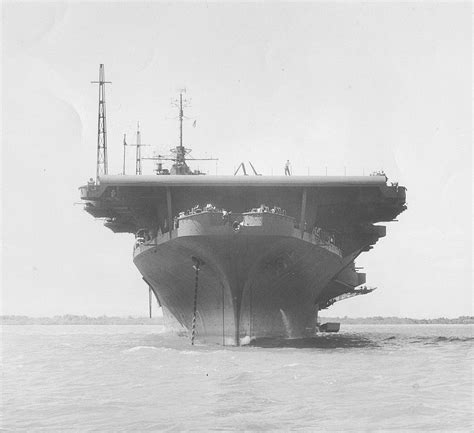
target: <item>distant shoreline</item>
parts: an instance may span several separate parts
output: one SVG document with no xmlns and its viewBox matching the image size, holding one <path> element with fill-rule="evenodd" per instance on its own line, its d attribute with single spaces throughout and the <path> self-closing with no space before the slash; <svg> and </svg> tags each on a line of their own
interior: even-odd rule
<svg viewBox="0 0 474 433">
<path fill-rule="evenodd" d="M 81 315 L 66 315 L 50 317 L 35 317 L 11 315 L 0 316 L 0 324 L 3 325 L 164 325 L 163 317 L 156 317 L 152 318 L 144 317 L 125 317 L 105 316 L 93 317 Z M 360 324 L 368 325 L 379 324 L 395 324 L 399 325 L 404 324 L 474 324 L 474 316 L 461 316 L 457 318 L 452 318 L 416 319 L 410 318 L 388 317 L 375 316 L 375 317 L 360 318 L 338 317 L 319 317 L 320 323 L 331 322 L 338 322 L 342 324 L 351 324 L 355 325 Z"/>
<path fill-rule="evenodd" d="M 11 315 L 0 316 L 0 324 L 3 325 L 160 325 L 164 324 L 163 317 L 156 317 L 152 318 L 144 317 L 138 317 L 102 316 L 94 317 L 82 315 L 67 315 L 48 317 L 35 317 Z"/>
</svg>

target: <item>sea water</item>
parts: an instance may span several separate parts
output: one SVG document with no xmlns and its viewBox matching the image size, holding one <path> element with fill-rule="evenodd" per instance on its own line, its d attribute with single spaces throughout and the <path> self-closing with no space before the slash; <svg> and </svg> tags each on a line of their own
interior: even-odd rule
<svg viewBox="0 0 474 433">
<path fill-rule="evenodd" d="M 161 326 L 66 325 L 62 326 L 27 325 L 23 326 L 2 326 L 2 350 L 1 427 L 6 431 L 98 431 L 105 432 L 182 431 L 404 431 L 473 431 L 472 393 L 473 325 L 342 325 L 340 333 L 302 340 L 266 340 L 254 342 L 245 347 L 191 346 L 189 339 L 169 333 Z"/>
</svg>

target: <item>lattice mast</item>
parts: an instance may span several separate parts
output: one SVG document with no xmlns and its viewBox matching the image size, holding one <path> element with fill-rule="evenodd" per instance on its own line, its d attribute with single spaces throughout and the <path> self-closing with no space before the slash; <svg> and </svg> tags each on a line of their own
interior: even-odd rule
<svg viewBox="0 0 474 433">
<path fill-rule="evenodd" d="M 108 175 L 107 143 L 106 113 L 105 94 L 105 84 L 112 82 L 108 81 L 105 81 L 105 76 L 104 65 L 100 63 L 99 72 L 99 81 L 93 81 L 90 83 L 99 84 L 99 95 L 98 118 L 98 128 L 97 151 L 97 165 L 96 178 L 97 182 L 101 175 Z"/>
</svg>

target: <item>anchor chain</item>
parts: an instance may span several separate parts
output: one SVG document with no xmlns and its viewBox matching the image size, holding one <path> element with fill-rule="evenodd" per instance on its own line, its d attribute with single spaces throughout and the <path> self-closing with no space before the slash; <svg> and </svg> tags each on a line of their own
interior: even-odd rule
<svg viewBox="0 0 474 433">
<path fill-rule="evenodd" d="M 202 261 L 197 258 L 193 256 L 192 259 L 194 263 L 193 267 L 195 270 L 195 280 L 194 303 L 193 312 L 192 329 L 191 344 L 194 345 L 194 342 L 196 334 L 196 326 L 197 306 L 198 284 L 198 282 L 200 267 L 203 263 Z"/>
</svg>

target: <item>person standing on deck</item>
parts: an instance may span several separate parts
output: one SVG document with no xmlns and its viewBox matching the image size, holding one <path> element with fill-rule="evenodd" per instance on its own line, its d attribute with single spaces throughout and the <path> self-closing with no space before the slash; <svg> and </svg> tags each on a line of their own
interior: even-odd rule
<svg viewBox="0 0 474 433">
<path fill-rule="evenodd" d="M 288 159 L 285 164 L 285 175 L 289 176 L 291 175 L 290 168 L 290 163 Z"/>
</svg>

